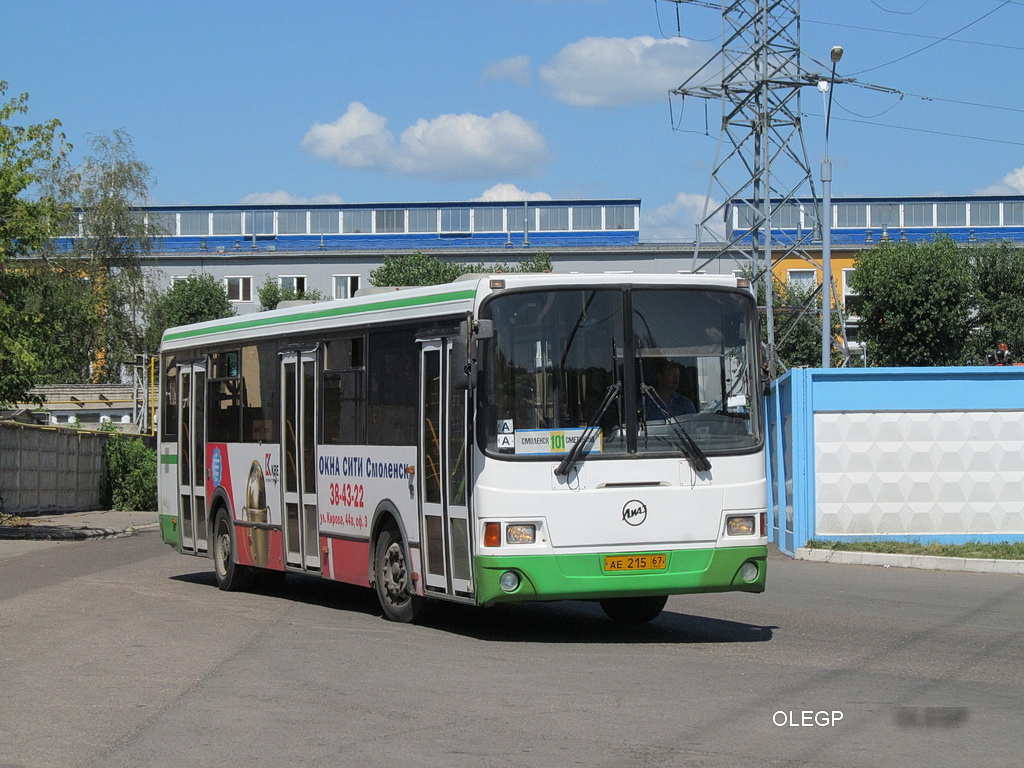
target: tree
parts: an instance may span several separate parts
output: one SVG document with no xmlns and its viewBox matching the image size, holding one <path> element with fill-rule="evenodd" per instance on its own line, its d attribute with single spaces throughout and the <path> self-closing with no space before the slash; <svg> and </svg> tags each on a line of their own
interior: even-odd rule
<svg viewBox="0 0 1024 768">
<path fill-rule="evenodd" d="M 968 251 L 972 270 L 977 280 L 977 315 L 971 341 L 971 352 L 978 362 L 984 361 L 988 353 L 992 353 L 1000 343 L 1006 343 L 1016 359 L 1024 359 L 1024 249 L 1016 248 L 1005 242 L 970 247 Z"/>
<path fill-rule="evenodd" d="M 67 247 L 67 240 L 50 240 L 44 261 L 36 267 L 87 289 L 93 303 L 93 311 L 79 344 L 86 340 L 94 356 L 88 371 L 78 380 L 115 381 L 120 380 L 120 365 L 142 351 L 143 314 L 150 285 L 141 267 L 141 258 L 150 253 L 153 236 L 161 234 L 147 228 L 144 215 L 138 206 L 146 201 L 151 171 L 135 154 L 131 137 L 123 131 L 115 130 L 110 136 L 94 135 L 89 138 L 90 153 L 79 166 L 50 176 L 48 188 L 52 198 L 69 203 L 63 209 L 69 213 L 59 224 L 61 232 L 74 234 Z M 65 286 L 64 291 L 74 293 L 73 286 Z M 81 370 L 81 365 L 62 367 Z"/>
<path fill-rule="evenodd" d="M 858 295 L 858 313 L 861 319 L 860 333 L 867 346 L 870 363 L 886 366 L 912 366 L 955 365 L 973 362 L 970 350 L 970 339 L 975 315 L 977 284 L 967 249 L 959 247 L 948 238 L 941 237 L 930 243 L 886 242 L 859 253 L 851 279 L 851 287 Z"/>
<path fill-rule="evenodd" d="M 153 291 L 148 299 L 147 318 L 144 341 L 145 351 L 152 354 L 157 352 L 163 333 L 167 328 L 228 317 L 235 315 L 235 308 L 229 300 L 223 284 L 207 273 L 198 274 L 192 273 L 186 278 L 174 281 L 167 291 Z"/>
<path fill-rule="evenodd" d="M 441 284 L 451 282 L 464 274 L 477 273 L 494 273 L 499 272 L 518 273 L 550 272 L 552 268 L 551 258 L 545 253 L 538 253 L 525 260 L 511 266 L 503 261 L 489 267 L 482 263 L 468 264 L 446 261 L 432 255 L 427 255 L 417 251 L 411 254 L 397 257 L 386 256 L 382 266 L 370 272 L 370 282 L 377 286 L 420 286 Z"/>
<path fill-rule="evenodd" d="M 36 252 L 46 244 L 54 231 L 54 225 L 66 211 L 66 207 L 47 194 L 30 199 L 45 180 L 62 171 L 71 148 L 59 130 L 61 123 L 56 118 L 40 124 L 20 125 L 11 122 L 27 112 L 28 93 L 0 102 L 0 405 L 29 399 L 29 391 L 44 368 L 36 340 L 46 329 L 45 319 L 38 313 L 25 311 L 23 300 L 31 286 L 16 260 Z M 0 101 L 6 95 L 8 85 L 7 81 L 0 81 Z"/>
<path fill-rule="evenodd" d="M 283 288 L 276 279 L 269 275 L 258 288 L 257 293 L 260 303 L 260 311 L 274 310 L 282 301 L 321 301 L 329 299 L 326 295 L 315 289 L 296 290 L 290 287 Z"/>
<path fill-rule="evenodd" d="M 773 277 L 773 311 L 776 357 L 786 368 L 805 367 L 820 367 L 822 346 L 821 333 L 821 293 L 803 285 L 785 283 Z M 838 313 L 831 313 L 833 338 L 839 338 L 841 328 Z M 757 281 L 758 306 L 765 307 L 766 300 L 763 281 Z M 762 342 L 768 342 L 767 324 L 762 315 L 761 332 Z M 841 359 L 841 352 L 833 347 L 831 362 L 837 365 Z M 747 269 L 745 273 L 750 280 L 751 270 Z"/>
</svg>

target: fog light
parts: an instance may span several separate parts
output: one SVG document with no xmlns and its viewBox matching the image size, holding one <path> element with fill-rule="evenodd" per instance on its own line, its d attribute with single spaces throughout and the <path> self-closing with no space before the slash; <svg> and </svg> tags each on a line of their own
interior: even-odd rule
<svg viewBox="0 0 1024 768">
<path fill-rule="evenodd" d="M 747 561 L 741 566 L 740 573 L 742 579 L 747 582 L 752 582 L 757 579 L 759 570 L 756 562 L 752 561 Z"/>
<path fill-rule="evenodd" d="M 732 516 L 727 518 L 727 535 L 734 536 L 747 536 L 754 535 L 756 531 L 755 524 L 755 516 L 751 515 L 745 515 L 743 516 Z"/>
<path fill-rule="evenodd" d="M 520 586 L 520 577 L 515 571 L 507 571 L 502 573 L 499 579 L 499 584 L 502 590 L 506 592 L 514 592 Z"/>
<path fill-rule="evenodd" d="M 531 544 L 535 542 L 536 524 L 513 524 L 506 527 L 506 543 L 511 544 Z"/>
</svg>

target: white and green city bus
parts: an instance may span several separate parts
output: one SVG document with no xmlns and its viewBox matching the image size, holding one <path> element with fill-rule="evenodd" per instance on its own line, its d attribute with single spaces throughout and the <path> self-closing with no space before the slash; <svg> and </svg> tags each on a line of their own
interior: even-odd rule
<svg viewBox="0 0 1024 768">
<path fill-rule="evenodd" d="M 755 300 L 745 279 L 699 275 L 497 274 L 190 325 L 167 330 L 162 342 L 159 494 L 163 539 L 183 553 L 213 558 L 218 586 L 228 591 L 273 582 L 290 573 L 307 573 L 375 589 L 387 619 L 414 622 L 435 599 L 483 605 L 517 600 L 596 599 L 613 620 L 639 622 L 655 618 L 672 594 L 765 590 L 766 486 Z"/>
</svg>

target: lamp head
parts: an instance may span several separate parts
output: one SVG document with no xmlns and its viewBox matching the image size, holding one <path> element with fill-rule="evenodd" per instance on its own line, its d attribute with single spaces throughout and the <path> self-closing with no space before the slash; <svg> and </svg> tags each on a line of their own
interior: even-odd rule
<svg viewBox="0 0 1024 768">
<path fill-rule="evenodd" d="M 838 63 L 841 59 L 844 53 L 844 50 L 842 46 L 835 46 L 831 48 L 830 56 L 831 62 L 834 64 Z"/>
</svg>

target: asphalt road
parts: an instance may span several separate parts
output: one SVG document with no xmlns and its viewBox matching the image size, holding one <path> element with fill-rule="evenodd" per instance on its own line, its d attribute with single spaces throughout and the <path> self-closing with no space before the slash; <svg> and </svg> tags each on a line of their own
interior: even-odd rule
<svg viewBox="0 0 1024 768">
<path fill-rule="evenodd" d="M 650 625 L 630 629 L 609 622 L 597 606 L 584 603 L 537 604 L 485 610 L 448 609 L 430 626 L 404 626 L 383 621 L 371 592 L 296 576 L 277 594 L 222 593 L 215 588 L 209 561 L 178 556 L 150 532 L 129 538 L 0 549 L 0 766 L 431 766 L 458 767 L 577 766 L 1003 766 L 1020 764 L 1024 744 L 1024 580 L 1020 577 L 770 560 L 767 593 L 671 597 L 667 612 Z"/>
</svg>

